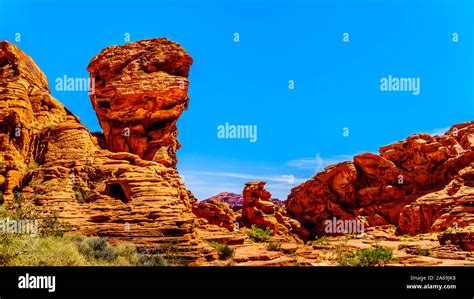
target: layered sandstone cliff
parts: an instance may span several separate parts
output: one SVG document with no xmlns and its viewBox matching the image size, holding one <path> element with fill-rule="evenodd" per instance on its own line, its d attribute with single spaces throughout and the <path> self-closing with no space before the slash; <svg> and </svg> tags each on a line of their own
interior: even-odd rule
<svg viewBox="0 0 474 299">
<path fill-rule="evenodd" d="M 41 214 L 57 214 L 60 220 L 68 224 L 71 230 L 86 234 L 107 237 L 113 242 L 131 241 L 140 247 L 158 250 L 164 246 L 173 245 L 183 261 L 196 263 L 215 258 L 215 252 L 198 238 L 195 232 L 195 218 L 190 206 L 196 200 L 187 189 L 174 167 L 176 163 L 175 151 L 179 146 L 177 139 L 176 120 L 187 105 L 187 79 L 191 58 L 179 45 L 165 39 L 153 39 L 105 49 L 102 53 L 94 58 L 89 67 L 92 76 L 96 78 L 96 94 L 92 96 L 92 101 L 104 130 L 107 147 L 114 152 L 100 148 L 97 141 L 83 124 L 58 101 L 51 96 L 46 78 L 29 56 L 9 42 L 0 42 L 0 165 L 0 188 L 4 201 L 13 201 L 14 192 L 23 194 L 24 202 L 32 202 Z M 127 125 L 131 130 L 128 140 L 119 136 Z"/>
<path fill-rule="evenodd" d="M 305 239 L 307 239 L 310 233 L 296 220 L 289 217 L 284 209 L 270 200 L 271 195 L 265 188 L 266 182 L 247 182 L 243 191 L 243 204 L 241 214 L 238 220 L 241 226 L 250 227 L 254 225 L 261 228 L 270 228 L 274 234 L 288 236 L 293 234 Z"/>
<path fill-rule="evenodd" d="M 370 226 L 393 224 L 397 226 L 399 234 L 416 234 L 434 231 L 438 232 L 453 227 L 465 227 L 474 224 L 474 121 L 455 125 L 442 136 L 431 136 L 427 134 L 415 134 L 400 142 L 380 148 L 380 155 L 366 153 L 355 156 L 353 162 L 344 162 L 329 166 L 310 180 L 292 189 L 286 204 L 287 210 L 316 236 L 324 235 L 324 222 L 335 217 L 342 220 L 354 219 L 359 216 L 365 218 Z"/>
</svg>

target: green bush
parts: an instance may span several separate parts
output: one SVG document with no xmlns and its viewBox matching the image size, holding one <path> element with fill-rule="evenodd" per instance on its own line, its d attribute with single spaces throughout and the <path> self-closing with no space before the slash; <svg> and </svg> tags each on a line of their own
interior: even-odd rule
<svg viewBox="0 0 474 299">
<path fill-rule="evenodd" d="M 8 218 L 16 220 L 34 220 L 38 218 L 35 206 L 33 204 L 29 203 L 16 204 L 10 203 L 5 203 L 0 206 L 0 219 L 4 218 Z"/>
<path fill-rule="evenodd" d="M 75 193 L 76 200 L 80 203 L 84 203 L 88 202 L 92 195 L 93 194 L 91 190 L 87 187 L 83 186 L 79 184 L 75 184 L 73 187 L 73 189 Z"/>
<path fill-rule="evenodd" d="M 64 230 L 63 232 L 64 225 L 60 223 L 57 214 L 55 214 L 51 216 L 49 215 L 42 218 L 39 227 L 39 234 L 42 236 L 47 236 L 62 237 L 64 234 Z"/>
<path fill-rule="evenodd" d="M 14 235 L 12 234 L 0 234 L 0 266 L 6 266 L 10 265 L 13 259 L 19 254 L 15 252 L 14 243 Z"/>
<path fill-rule="evenodd" d="M 0 246 L 0 265 L 5 266 L 80 266 L 87 265 L 87 261 L 78 251 L 74 243 L 59 238 L 51 237 L 34 237 L 29 235 L 11 234 L 2 234 Z"/>
<path fill-rule="evenodd" d="M 409 254 L 424 256 L 430 256 L 431 254 L 430 249 L 426 248 L 420 248 L 422 247 L 415 245 L 416 246 L 411 246 L 403 243 L 398 246 L 398 250 L 402 250 L 403 249 Z"/>
<path fill-rule="evenodd" d="M 33 161 L 33 162 L 28 163 L 27 167 L 29 171 L 32 171 L 38 169 L 39 165 L 38 163 Z"/>
<path fill-rule="evenodd" d="M 131 244 L 124 244 L 118 246 L 114 248 L 117 258 L 115 262 L 116 264 L 121 265 L 138 265 L 139 259 L 135 245 Z"/>
<path fill-rule="evenodd" d="M 109 245 L 105 239 L 94 237 L 90 238 L 79 234 L 71 235 L 66 235 L 62 237 L 46 236 L 35 237 L 27 234 L 0 234 L 0 266 L 112 266 L 121 265 L 126 266 L 135 265 L 139 265 L 139 258 L 135 246 L 126 244 L 115 247 Z"/>
<path fill-rule="evenodd" d="M 74 233 L 76 234 L 70 234 L 64 235 L 64 238 L 67 240 L 74 242 L 78 247 L 80 243 L 81 243 L 89 237 L 87 237 L 79 233 Z"/>
<path fill-rule="evenodd" d="M 393 253 L 392 249 L 379 246 L 373 247 L 364 249 L 360 249 L 352 253 L 344 253 L 338 255 L 338 261 L 341 265 L 346 266 L 381 266 L 388 262 L 393 260 Z"/>
<path fill-rule="evenodd" d="M 251 240 L 255 241 L 256 242 L 265 242 L 269 240 L 270 240 L 271 236 L 272 236 L 273 232 L 270 228 L 267 227 L 264 229 L 257 227 L 253 224 L 251 228 L 247 230 L 247 234 Z"/>
<path fill-rule="evenodd" d="M 325 246 L 330 245 L 330 240 L 329 238 L 325 236 L 322 236 L 314 240 L 308 242 L 309 245 L 320 245 Z"/>
<path fill-rule="evenodd" d="M 235 249 L 229 245 L 216 242 L 215 242 L 208 243 L 217 250 L 219 259 L 222 260 L 227 260 L 233 258 L 233 257 L 235 254 Z"/>
<path fill-rule="evenodd" d="M 430 250 L 426 248 L 422 248 L 424 249 L 420 249 L 418 253 L 418 255 L 423 256 L 430 256 L 431 254 Z"/>
<path fill-rule="evenodd" d="M 155 267 L 160 267 L 167 266 L 169 265 L 165 258 L 160 254 L 156 253 L 152 253 L 146 252 L 144 253 L 139 255 L 138 262 L 137 264 L 140 266 Z"/>
<path fill-rule="evenodd" d="M 92 237 L 94 238 L 89 238 L 80 243 L 79 248 L 79 252 L 87 258 L 93 260 L 109 262 L 113 261 L 117 258 L 117 254 L 108 244 L 106 238 Z"/>
<path fill-rule="evenodd" d="M 13 201 L 15 204 L 21 204 L 23 202 L 24 198 L 24 194 L 21 192 L 14 192 L 14 196 Z"/>
<path fill-rule="evenodd" d="M 267 249 L 267 250 L 272 251 L 280 251 L 282 243 L 278 241 L 273 241 L 269 243 L 268 242 Z"/>
</svg>

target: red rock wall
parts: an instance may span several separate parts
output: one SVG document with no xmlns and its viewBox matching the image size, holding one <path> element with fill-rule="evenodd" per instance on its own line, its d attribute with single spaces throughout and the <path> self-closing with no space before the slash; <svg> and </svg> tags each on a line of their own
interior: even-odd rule
<svg viewBox="0 0 474 299">
<path fill-rule="evenodd" d="M 358 216 L 364 217 L 371 226 L 390 224 L 397 225 L 399 234 L 413 234 L 444 230 L 455 223 L 460 227 L 474 224 L 472 206 L 474 198 L 473 178 L 474 172 L 474 121 L 453 126 L 444 136 L 431 136 L 427 134 L 415 134 L 403 141 L 380 148 L 380 155 L 366 153 L 355 156 L 353 162 L 344 162 L 329 166 L 310 180 L 292 189 L 286 204 L 288 212 L 316 235 L 324 235 L 324 221 L 335 217 L 339 219 L 354 219 Z"/>
<path fill-rule="evenodd" d="M 136 153 L 118 152 L 114 153 L 100 148 L 96 139 L 80 121 L 50 95 L 46 77 L 29 57 L 14 45 L 7 42 L 0 43 L 0 148 L 0 188 L 4 195 L 4 200 L 12 201 L 14 188 L 24 194 L 24 203 L 33 203 L 41 215 L 57 215 L 61 221 L 69 225 L 72 231 L 79 231 L 85 234 L 107 237 L 112 243 L 130 242 L 142 247 L 159 250 L 168 244 L 173 242 L 176 251 L 183 261 L 194 263 L 216 258 L 215 251 L 199 239 L 195 231 L 195 217 L 191 209 L 195 199 L 185 186 L 175 168 L 176 158 L 171 155 L 168 163 L 163 163 L 153 151 L 165 145 L 173 147 L 172 155 L 177 147 L 175 122 L 187 102 L 186 88 L 182 89 L 173 86 L 188 75 L 191 58 L 176 44 L 164 39 L 155 39 L 107 49 L 92 61 L 91 67 L 98 77 L 98 93 L 91 98 L 96 108 L 98 101 L 111 100 L 111 111 L 104 112 L 98 109 L 99 118 L 105 129 L 107 141 L 114 151 L 129 150 Z M 122 124 L 151 129 L 140 135 L 133 128 L 130 142 L 123 148 L 114 143 L 114 134 Z M 142 67 L 151 72 L 133 73 L 129 69 Z M 111 120 L 115 117 L 124 117 L 124 122 L 119 125 Z M 140 65 L 132 59 L 140 60 L 142 55 L 149 64 Z M 109 70 L 114 78 L 106 77 Z M 145 94 L 154 98 L 146 100 Z M 18 127 L 20 135 L 14 136 Z M 114 93 L 114 97 L 102 98 Z M 148 141 L 142 144 L 142 137 Z"/>
</svg>

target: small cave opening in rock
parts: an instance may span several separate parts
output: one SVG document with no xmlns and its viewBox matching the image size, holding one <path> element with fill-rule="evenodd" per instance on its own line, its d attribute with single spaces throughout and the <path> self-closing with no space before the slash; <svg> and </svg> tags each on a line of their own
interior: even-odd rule
<svg viewBox="0 0 474 299">
<path fill-rule="evenodd" d="M 110 102 L 108 101 L 98 101 L 97 103 L 99 108 L 103 108 L 107 109 L 111 108 Z"/>
<path fill-rule="evenodd" d="M 128 198 L 126 196 L 125 192 L 120 184 L 116 183 L 108 186 L 108 195 L 113 198 L 118 199 L 125 203 L 129 202 Z"/>
</svg>

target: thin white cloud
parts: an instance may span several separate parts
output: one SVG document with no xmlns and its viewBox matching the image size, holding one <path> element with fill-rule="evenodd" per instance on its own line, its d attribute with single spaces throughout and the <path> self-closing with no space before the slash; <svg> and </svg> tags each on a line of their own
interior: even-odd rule
<svg viewBox="0 0 474 299">
<path fill-rule="evenodd" d="M 317 153 L 315 157 L 311 158 L 303 158 L 291 160 L 286 163 L 288 166 L 300 169 L 309 169 L 314 170 L 317 172 L 324 170 L 324 168 L 330 165 L 345 161 L 351 161 L 354 155 L 337 155 L 329 157 L 321 157 L 320 153 Z"/>
<path fill-rule="evenodd" d="M 292 184 L 303 181 L 305 178 L 298 178 L 293 175 L 256 175 L 243 173 L 229 172 L 216 172 L 194 171 L 189 171 L 184 174 L 188 173 L 193 175 L 206 176 L 222 177 L 239 179 L 253 181 L 261 181 L 276 182 Z"/>
<path fill-rule="evenodd" d="M 437 135 L 440 136 L 445 134 L 450 128 L 451 127 L 443 127 L 445 128 L 440 128 L 434 129 L 428 132 L 427 133 L 433 136 Z"/>
</svg>

